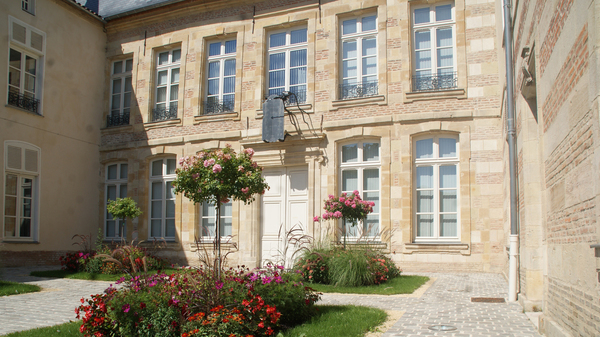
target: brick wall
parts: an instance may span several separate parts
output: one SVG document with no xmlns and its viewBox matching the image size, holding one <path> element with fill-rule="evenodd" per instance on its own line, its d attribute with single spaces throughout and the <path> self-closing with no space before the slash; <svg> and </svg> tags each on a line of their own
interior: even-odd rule
<svg viewBox="0 0 600 337">
<path fill-rule="evenodd" d="M 573 284 L 569 284 L 557 278 L 548 277 L 548 301 L 553 304 L 547 307 L 549 312 L 558 323 L 564 328 L 568 329 L 573 336 L 600 336 L 600 306 L 598 303 L 598 299 Z"/>
</svg>

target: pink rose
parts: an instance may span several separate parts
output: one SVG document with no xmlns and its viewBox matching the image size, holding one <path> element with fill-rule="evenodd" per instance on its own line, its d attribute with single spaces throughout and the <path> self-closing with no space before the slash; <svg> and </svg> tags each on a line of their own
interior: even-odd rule
<svg viewBox="0 0 600 337">
<path fill-rule="evenodd" d="M 219 164 L 215 164 L 213 167 L 213 171 L 214 173 L 218 173 L 222 171 L 222 168 Z"/>
<path fill-rule="evenodd" d="M 208 167 L 210 165 L 208 160 L 204 160 L 203 165 L 204 167 Z"/>
<path fill-rule="evenodd" d="M 333 213 L 333 217 L 338 218 L 338 219 L 342 217 L 342 213 L 339 211 L 337 211 Z"/>
<path fill-rule="evenodd" d="M 248 148 L 244 150 L 244 153 L 248 154 L 251 158 L 253 156 L 254 152 L 255 151 L 251 148 Z"/>
<path fill-rule="evenodd" d="M 247 193 L 249 192 L 249 188 L 247 187 L 243 188 L 242 187 L 241 191 L 246 194 Z"/>
<path fill-rule="evenodd" d="M 315 216 L 313 219 L 314 222 L 316 222 L 320 221 L 320 217 L 319 216 Z"/>
<path fill-rule="evenodd" d="M 239 167 L 238 165 L 238 171 L 240 172 L 244 172 L 244 167 L 240 165 Z"/>
</svg>

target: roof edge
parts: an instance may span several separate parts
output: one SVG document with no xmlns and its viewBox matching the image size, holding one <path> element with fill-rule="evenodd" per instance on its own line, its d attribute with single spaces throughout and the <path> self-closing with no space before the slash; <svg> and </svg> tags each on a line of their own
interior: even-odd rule
<svg viewBox="0 0 600 337">
<path fill-rule="evenodd" d="M 64 2 L 94 18 L 95 19 L 105 24 L 106 22 L 99 14 L 82 5 L 74 0 L 63 0 L 63 2 Z"/>
<path fill-rule="evenodd" d="M 139 8 L 135 9 L 125 12 L 109 16 L 103 18 L 105 22 L 116 19 L 124 17 L 143 12 L 157 8 L 185 1 L 187 0 L 170 0 L 164 2 L 158 3 L 144 7 Z"/>
</svg>

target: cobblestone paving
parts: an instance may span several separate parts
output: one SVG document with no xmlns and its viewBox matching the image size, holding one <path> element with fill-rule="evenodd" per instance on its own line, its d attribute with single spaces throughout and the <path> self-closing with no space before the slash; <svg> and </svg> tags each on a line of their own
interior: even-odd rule
<svg viewBox="0 0 600 337">
<path fill-rule="evenodd" d="M 349 304 L 371 306 L 387 310 L 404 311 L 402 317 L 381 337 L 444 336 L 469 337 L 480 336 L 527 337 L 540 336 L 517 303 L 472 303 L 470 297 L 501 297 L 506 299 L 507 283 L 499 274 L 456 274 L 420 273 L 433 279 L 426 290 L 421 289 L 411 295 L 378 296 L 372 295 L 325 294 L 320 304 Z M 32 268 L 5 268 L 0 277 L 5 280 L 35 284 L 43 288 L 43 292 L 0 297 L 0 335 L 34 328 L 59 324 L 75 319 L 74 309 L 79 306 L 81 298 L 100 293 L 109 286 L 110 282 L 40 278 L 28 276 Z M 451 331 L 435 331 L 428 328 L 435 325 L 447 325 L 457 328 Z"/>
<path fill-rule="evenodd" d="M 522 307 L 517 303 L 475 303 L 470 301 L 472 297 L 502 298 L 507 299 L 507 282 L 498 274 L 445 274 L 419 273 L 436 279 L 422 296 L 389 296 L 325 294 L 321 304 L 349 304 L 370 306 L 388 310 L 405 311 L 402 317 L 381 337 L 444 336 L 468 337 L 483 336 L 524 337 L 540 336 L 533 324 L 522 311 Z M 434 331 L 429 328 L 436 325 L 445 325 L 457 328 L 451 331 Z"/>
<path fill-rule="evenodd" d="M 4 280 L 38 285 L 43 288 L 41 292 L 7 296 L 0 297 L 0 336 L 8 333 L 64 323 L 76 319 L 74 309 L 80 305 L 80 299 L 84 297 L 88 298 L 93 294 L 102 293 L 112 282 L 42 278 L 28 276 L 32 270 L 43 270 L 43 268 L 3 268 L 0 278 Z"/>
</svg>

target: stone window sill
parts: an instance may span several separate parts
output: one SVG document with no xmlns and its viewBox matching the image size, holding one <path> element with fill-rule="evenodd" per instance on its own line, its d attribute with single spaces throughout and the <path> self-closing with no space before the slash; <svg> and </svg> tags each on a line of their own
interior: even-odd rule
<svg viewBox="0 0 600 337">
<path fill-rule="evenodd" d="M 197 124 L 211 122 L 216 122 L 233 120 L 239 117 L 237 112 L 232 112 L 230 113 L 225 113 L 215 114 L 203 115 L 195 116 L 194 119 L 194 124 Z"/>
<path fill-rule="evenodd" d="M 163 121 L 150 122 L 144 123 L 144 127 L 146 131 L 147 130 L 159 128 L 168 127 L 181 124 L 181 119 L 177 118 L 178 119 L 174 119 Z"/>
<path fill-rule="evenodd" d="M 412 92 L 405 93 L 405 103 L 410 103 L 414 101 L 418 101 L 440 99 L 454 98 L 461 99 L 466 99 L 467 97 L 465 89 L 459 89 L 448 90 L 434 91 Z"/>
<path fill-rule="evenodd" d="M 195 252 L 201 250 L 203 250 L 212 251 L 214 247 L 214 243 L 213 239 L 208 239 L 206 240 L 211 240 L 210 242 L 206 241 L 206 242 L 195 243 L 191 243 L 189 244 L 190 250 L 191 252 Z M 222 239 L 221 242 L 221 250 L 224 251 L 236 251 L 237 249 L 237 243 Z"/>
<path fill-rule="evenodd" d="M 469 244 L 461 243 L 405 243 L 403 254 L 422 253 L 459 253 L 463 255 L 470 255 L 470 248 Z"/>
<path fill-rule="evenodd" d="M 284 111 L 286 115 L 290 113 L 287 112 L 290 111 L 293 113 L 299 113 L 303 111 L 309 114 L 315 113 L 312 110 L 313 107 L 312 104 L 300 104 L 299 106 L 295 105 L 293 105 L 285 107 L 288 111 Z M 261 109 L 256 111 L 256 119 L 262 119 L 263 115 L 263 110 Z"/>
<path fill-rule="evenodd" d="M 386 104 L 384 95 L 376 95 L 378 96 L 373 96 L 357 98 L 352 98 L 341 100 L 332 101 L 332 110 L 336 110 L 340 108 L 352 107 L 359 106 L 375 104 L 383 105 Z"/>
</svg>

